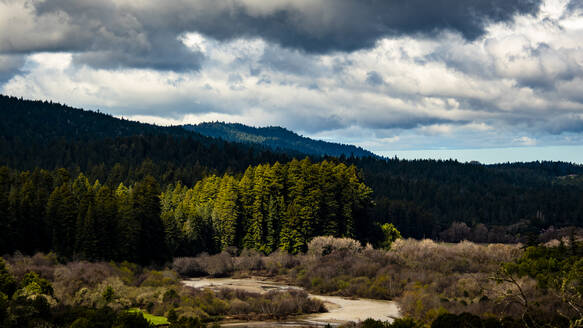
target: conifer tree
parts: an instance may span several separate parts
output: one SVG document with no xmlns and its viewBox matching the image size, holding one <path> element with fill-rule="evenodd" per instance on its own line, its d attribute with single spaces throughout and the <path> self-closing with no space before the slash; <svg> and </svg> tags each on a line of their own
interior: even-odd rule
<svg viewBox="0 0 583 328">
<path fill-rule="evenodd" d="M 161 196 L 161 218 L 164 226 L 166 246 L 171 256 L 175 256 L 182 244 L 183 236 L 183 231 L 182 231 L 185 219 L 183 207 L 179 205 L 183 202 L 187 190 L 188 189 L 179 182 L 175 186 L 169 185 L 166 190 Z"/>
<path fill-rule="evenodd" d="M 137 261 L 138 257 L 139 241 L 141 229 L 140 223 L 134 214 L 130 188 L 129 190 L 123 183 L 120 183 L 115 192 L 117 203 L 117 219 L 116 230 L 118 231 L 116 243 L 118 251 L 118 260 Z"/>
<path fill-rule="evenodd" d="M 9 201 L 8 197 L 11 183 L 10 178 L 10 170 L 4 166 L 0 168 L 0 254 L 4 254 L 10 251 L 13 243 L 12 238 L 12 232 L 11 232 L 13 224 L 9 209 Z"/>
<path fill-rule="evenodd" d="M 130 194 L 131 198 L 132 207 L 135 217 L 139 223 L 140 228 L 138 248 L 138 261 L 141 263 L 147 263 L 151 260 L 158 262 L 164 261 L 168 256 L 166 246 L 165 248 L 164 228 L 160 216 L 160 192 L 158 182 L 151 176 L 146 176 L 145 178 L 134 185 Z"/>
<path fill-rule="evenodd" d="M 253 211 L 253 202 L 254 168 L 250 166 L 247 168 L 239 182 L 239 191 L 241 195 L 241 207 L 240 230 L 243 237 L 241 239 L 242 241 L 240 246 L 246 248 L 253 248 L 253 244 L 252 237 L 250 233 L 250 225 L 252 221 Z"/>
<path fill-rule="evenodd" d="M 118 203 L 114 193 L 108 186 L 97 186 L 97 188 L 93 210 L 95 217 L 95 225 L 94 230 L 96 237 L 97 248 L 94 252 L 96 258 L 102 260 L 117 258 L 117 251 L 116 243 L 119 239 L 117 226 L 118 214 Z"/>
<path fill-rule="evenodd" d="M 213 225 L 217 235 L 221 251 L 222 250 L 229 246 L 234 246 L 237 244 L 236 240 L 236 236 L 239 213 L 238 197 L 237 188 L 237 183 L 233 177 L 227 176 L 225 175 L 222 179 L 216 201 L 213 210 Z"/>
<path fill-rule="evenodd" d="M 81 222 L 79 222 L 80 225 L 78 229 L 77 242 L 77 247 L 76 252 L 78 256 L 84 259 L 90 260 L 94 260 L 101 259 L 99 255 L 98 246 L 98 237 L 96 231 L 97 224 L 96 223 L 96 217 L 94 209 L 93 211 L 94 204 L 89 204 L 86 212 Z"/>
<path fill-rule="evenodd" d="M 48 221 L 52 231 L 52 248 L 60 255 L 66 257 L 71 257 L 74 250 L 74 245 L 76 238 L 76 221 L 78 214 L 78 203 L 72 192 L 69 183 L 64 183 L 53 191 L 50 196 L 47 205 L 47 213 Z"/>
</svg>

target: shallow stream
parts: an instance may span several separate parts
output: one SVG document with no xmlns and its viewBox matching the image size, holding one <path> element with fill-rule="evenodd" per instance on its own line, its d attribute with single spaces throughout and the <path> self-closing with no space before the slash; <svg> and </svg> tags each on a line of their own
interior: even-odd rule
<svg viewBox="0 0 583 328">
<path fill-rule="evenodd" d="M 227 322 L 222 326 L 241 327 L 295 327 L 324 326 L 328 324 L 335 325 L 350 321 L 360 321 L 370 318 L 386 321 L 390 321 L 400 316 L 397 304 L 392 301 L 365 299 L 352 299 L 336 296 L 328 296 L 309 294 L 309 297 L 319 299 L 324 302 L 328 312 L 305 315 L 299 316 L 282 321 L 261 321 Z M 228 278 L 197 278 L 183 281 L 185 285 L 195 288 L 210 288 L 217 289 L 221 288 L 240 289 L 251 292 L 264 293 L 274 289 L 302 289 L 299 287 L 257 278 L 240 279 Z"/>
</svg>

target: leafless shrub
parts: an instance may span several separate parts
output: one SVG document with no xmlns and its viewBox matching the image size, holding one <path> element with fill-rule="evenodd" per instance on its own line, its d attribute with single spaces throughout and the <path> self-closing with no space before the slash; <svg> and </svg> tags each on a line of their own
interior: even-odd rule
<svg viewBox="0 0 583 328">
<path fill-rule="evenodd" d="M 25 274 L 32 271 L 38 273 L 43 278 L 51 280 L 54 278 L 54 274 L 55 268 L 58 262 L 55 254 L 53 253 L 46 254 L 42 253 L 36 253 L 33 257 L 24 256 L 20 253 L 16 253 L 12 256 L 6 257 L 6 259 L 10 265 L 13 275 L 19 280 L 23 278 Z"/>
<path fill-rule="evenodd" d="M 94 287 L 107 278 L 114 274 L 113 268 L 106 263 L 92 263 L 83 261 L 81 262 L 74 262 L 56 267 L 54 274 L 54 279 L 55 291 L 61 290 L 64 295 L 74 295 L 79 290 L 84 287 Z"/>
<path fill-rule="evenodd" d="M 172 268 L 182 276 L 188 277 L 192 277 L 199 276 L 207 274 L 204 270 L 198 259 L 194 257 L 178 257 L 173 260 Z"/>
<path fill-rule="evenodd" d="M 244 249 L 238 258 L 235 258 L 235 267 L 237 271 L 252 271 L 261 270 L 265 268 L 265 264 L 264 263 L 261 255 L 255 250 Z"/>
<path fill-rule="evenodd" d="M 449 228 L 443 231 L 439 235 L 440 239 L 447 242 L 459 242 L 471 238 L 471 229 L 463 222 L 453 222 Z"/>
<path fill-rule="evenodd" d="M 308 245 L 308 254 L 319 256 L 324 256 L 330 254 L 334 252 L 341 252 L 350 255 L 360 252 L 364 249 L 359 242 L 353 239 L 347 238 L 336 238 L 332 236 L 320 236 L 312 239 Z"/>
<path fill-rule="evenodd" d="M 210 256 L 201 256 L 197 258 L 198 262 L 206 273 L 212 276 L 218 277 L 225 276 L 233 271 L 234 267 L 233 260 L 230 254 L 226 252 L 222 252 L 222 253 Z"/>
<path fill-rule="evenodd" d="M 259 303 L 259 309 L 262 313 L 269 314 L 279 317 L 283 317 L 294 314 L 321 312 L 325 311 L 325 308 L 320 300 L 314 299 L 310 299 L 305 291 L 292 289 L 284 292 L 280 291 L 271 291 L 265 294 L 265 299 L 268 301 Z"/>
<path fill-rule="evenodd" d="M 550 241 L 555 240 L 561 241 L 562 240 L 568 241 L 572 236 L 577 240 L 583 239 L 583 228 L 576 227 L 570 226 L 571 227 L 556 228 L 552 226 L 542 232 L 539 237 L 539 241 L 542 243 L 546 243 Z"/>
<path fill-rule="evenodd" d="M 290 269 L 299 265 L 300 263 L 299 258 L 301 257 L 290 255 L 287 251 L 278 250 L 272 253 L 268 257 L 264 257 L 263 260 L 265 267 L 269 273 L 273 274 L 277 274 L 283 269 Z"/>
<path fill-rule="evenodd" d="M 513 243 L 517 242 L 517 238 L 512 235 L 512 233 L 509 233 L 509 229 L 513 229 L 513 227 L 506 227 L 494 226 L 489 229 L 488 236 L 488 242 L 493 243 Z"/>
</svg>

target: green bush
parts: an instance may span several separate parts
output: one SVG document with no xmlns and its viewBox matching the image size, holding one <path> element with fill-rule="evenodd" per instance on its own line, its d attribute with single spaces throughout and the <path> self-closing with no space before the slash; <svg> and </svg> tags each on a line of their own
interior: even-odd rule
<svg viewBox="0 0 583 328">
<path fill-rule="evenodd" d="M 170 328 L 202 328 L 207 326 L 201 322 L 200 319 L 196 318 L 188 317 L 181 317 L 181 318 L 176 321 L 177 322 L 172 322 L 169 327 Z"/>
<path fill-rule="evenodd" d="M 423 326 L 411 318 L 400 318 L 396 319 L 391 323 L 378 320 L 371 319 L 369 318 L 362 322 L 358 327 L 361 328 L 420 328 Z M 456 327 L 455 325 L 450 328 Z"/>
<path fill-rule="evenodd" d="M 13 295 L 17 288 L 17 284 L 15 279 L 12 274 L 8 270 L 7 265 L 3 258 L 0 257 L 0 292 L 3 293 L 9 297 Z"/>
<path fill-rule="evenodd" d="M 156 327 L 148 321 L 141 312 L 126 312 L 124 311 L 119 314 L 112 327 L 113 328 L 151 328 Z"/>
<path fill-rule="evenodd" d="M 51 283 L 46 279 L 38 277 L 40 276 L 35 272 L 30 272 L 26 274 L 21 282 L 21 286 L 24 288 L 29 288 L 34 289 L 35 292 L 41 294 L 53 296 L 54 294 L 54 290 Z"/>
</svg>

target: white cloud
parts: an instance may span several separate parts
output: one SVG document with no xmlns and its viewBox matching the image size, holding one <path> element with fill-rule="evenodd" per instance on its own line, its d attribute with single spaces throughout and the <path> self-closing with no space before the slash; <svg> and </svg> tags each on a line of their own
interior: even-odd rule
<svg viewBox="0 0 583 328">
<path fill-rule="evenodd" d="M 522 137 L 513 139 L 513 142 L 520 145 L 525 146 L 534 146 L 537 144 L 535 139 L 525 136 Z"/>
</svg>

